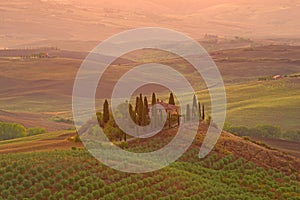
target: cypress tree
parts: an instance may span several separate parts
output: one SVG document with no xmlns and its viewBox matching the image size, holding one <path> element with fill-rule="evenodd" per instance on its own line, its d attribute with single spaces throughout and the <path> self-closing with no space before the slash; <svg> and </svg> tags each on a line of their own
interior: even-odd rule
<svg viewBox="0 0 300 200">
<path fill-rule="evenodd" d="M 145 106 L 144 105 L 142 116 L 142 124 L 144 127 L 147 123 L 147 112 L 148 108 Z"/>
<path fill-rule="evenodd" d="M 196 95 L 194 93 L 193 100 L 193 107 L 196 108 L 197 106 L 197 102 Z"/>
<path fill-rule="evenodd" d="M 145 95 L 144 100 L 144 106 L 146 111 L 146 115 L 148 115 L 149 112 L 148 103 L 147 97 Z"/>
<path fill-rule="evenodd" d="M 169 100 L 169 104 L 174 105 L 175 105 L 175 101 L 174 98 L 173 93 L 170 93 Z"/>
<path fill-rule="evenodd" d="M 190 106 L 191 105 L 187 104 L 186 113 L 186 121 L 190 121 Z"/>
<path fill-rule="evenodd" d="M 109 121 L 109 105 L 107 99 L 106 99 L 103 105 L 103 122 L 106 123 Z"/>
<path fill-rule="evenodd" d="M 135 107 L 135 113 L 138 113 L 138 111 L 139 99 L 138 95 L 136 98 Z"/>
<path fill-rule="evenodd" d="M 123 133 L 123 138 L 125 142 L 127 141 L 127 137 L 126 133 Z"/>
<path fill-rule="evenodd" d="M 202 120 L 206 119 L 205 118 L 204 104 L 202 104 Z"/>
<path fill-rule="evenodd" d="M 199 118 L 197 119 L 201 120 L 201 105 L 199 101 L 198 104 L 198 112 Z"/>
<path fill-rule="evenodd" d="M 156 95 L 153 91 L 152 96 L 152 103 L 151 101 L 152 108 L 151 113 L 152 111 L 152 115 L 153 125 L 155 129 L 157 126 L 157 111 L 155 107 L 154 106 L 158 101 L 158 99 L 156 99 Z"/>
<path fill-rule="evenodd" d="M 154 105 L 158 102 L 157 101 L 155 93 L 153 91 L 152 96 L 152 100 L 151 104 Z"/>
<path fill-rule="evenodd" d="M 139 122 L 141 126 L 141 123 L 143 119 L 143 109 L 144 111 L 143 101 L 142 94 L 140 94 L 138 106 L 138 110 Z"/>
<path fill-rule="evenodd" d="M 133 106 L 129 103 L 129 113 L 132 120 L 135 121 L 135 117 L 134 119 L 135 114 L 133 110 Z"/>
<path fill-rule="evenodd" d="M 192 119 L 193 119 L 197 118 L 197 101 L 195 93 L 193 97 L 192 113 Z"/>
</svg>

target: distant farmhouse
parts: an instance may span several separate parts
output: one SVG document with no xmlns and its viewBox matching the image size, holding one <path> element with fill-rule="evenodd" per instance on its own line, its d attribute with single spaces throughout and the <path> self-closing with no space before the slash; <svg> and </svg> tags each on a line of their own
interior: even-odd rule
<svg viewBox="0 0 300 200">
<path fill-rule="evenodd" d="M 272 77 L 274 80 L 282 79 L 284 77 L 280 75 L 276 75 Z"/>
<path fill-rule="evenodd" d="M 179 114 L 179 106 L 174 105 L 166 103 L 162 101 L 159 101 L 156 103 L 162 106 L 156 106 L 157 110 L 160 111 L 165 110 L 166 112 L 172 114 L 170 115 L 175 115 Z M 152 106 L 152 104 L 149 104 L 148 106 L 150 114 L 149 112 L 150 117 L 151 116 Z"/>
</svg>

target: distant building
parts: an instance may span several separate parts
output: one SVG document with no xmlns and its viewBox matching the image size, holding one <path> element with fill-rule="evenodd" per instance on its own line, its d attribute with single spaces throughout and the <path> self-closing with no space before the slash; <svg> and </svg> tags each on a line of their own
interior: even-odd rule
<svg viewBox="0 0 300 200">
<path fill-rule="evenodd" d="M 276 75 L 272 77 L 275 81 L 276 80 L 283 78 L 281 75 Z"/>
<path fill-rule="evenodd" d="M 156 103 L 162 106 L 158 106 L 156 107 L 158 111 L 161 111 L 163 108 L 168 114 L 169 112 L 173 115 L 175 115 L 179 114 L 179 106 L 174 105 L 166 103 L 162 101 L 160 101 Z M 150 103 L 148 106 L 150 114 L 151 117 L 152 106 Z"/>
</svg>

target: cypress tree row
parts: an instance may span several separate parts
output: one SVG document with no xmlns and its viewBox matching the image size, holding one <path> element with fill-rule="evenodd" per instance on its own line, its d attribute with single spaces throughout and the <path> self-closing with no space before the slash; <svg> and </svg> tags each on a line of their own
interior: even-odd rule
<svg viewBox="0 0 300 200">
<path fill-rule="evenodd" d="M 174 105 L 175 105 L 175 101 L 174 98 L 173 93 L 170 93 L 169 100 L 169 104 Z"/>
<path fill-rule="evenodd" d="M 103 105 L 103 122 L 106 123 L 109 121 L 109 105 L 107 99 L 106 99 Z"/>
</svg>

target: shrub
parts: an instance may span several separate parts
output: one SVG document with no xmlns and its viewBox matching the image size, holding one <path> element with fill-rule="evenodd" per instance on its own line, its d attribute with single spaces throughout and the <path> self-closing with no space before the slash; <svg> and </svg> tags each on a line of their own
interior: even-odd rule
<svg viewBox="0 0 300 200">
<path fill-rule="evenodd" d="M 69 183 L 69 181 L 68 181 L 64 179 L 60 182 L 65 188 Z"/>
<path fill-rule="evenodd" d="M 46 130 L 43 128 L 35 127 L 33 128 L 28 128 L 27 131 L 27 135 L 29 136 L 41 134 L 46 133 Z"/>
<path fill-rule="evenodd" d="M 28 180 L 24 180 L 22 183 L 22 184 L 24 187 L 25 188 L 30 188 L 32 186 L 32 182 Z"/>
<path fill-rule="evenodd" d="M 104 185 L 104 189 L 106 193 L 108 193 L 112 192 L 112 191 L 111 187 L 106 185 L 105 187 Z"/>
<path fill-rule="evenodd" d="M 91 192 L 93 189 L 93 185 L 91 183 L 87 183 L 86 186 L 87 187 L 89 192 Z"/>
<path fill-rule="evenodd" d="M 45 177 L 49 177 L 50 176 L 50 172 L 47 170 L 43 172 L 43 176 Z"/>
<path fill-rule="evenodd" d="M 96 190 L 92 192 L 93 198 L 95 199 L 99 199 L 100 197 L 100 192 L 97 190 Z"/>
<path fill-rule="evenodd" d="M 73 190 L 78 190 L 80 186 L 81 185 L 77 182 L 75 182 L 72 187 Z"/>
<path fill-rule="evenodd" d="M 38 172 L 34 169 L 30 169 L 30 173 L 33 175 L 36 175 L 37 173 Z"/>
<path fill-rule="evenodd" d="M 47 197 L 50 196 L 51 192 L 49 189 L 43 189 L 41 192 L 43 197 Z"/>
<path fill-rule="evenodd" d="M 29 190 L 31 194 L 35 194 L 37 190 L 36 186 L 31 186 Z"/>
<path fill-rule="evenodd" d="M 116 194 L 120 197 L 124 195 L 125 193 L 123 189 L 124 188 L 117 188 L 115 191 Z"/>
<path fill-rule="evenodd" d="M 41 173 L 42 171 L 43 173 L 43 168 L 40 166 L 38 166 L 37 169 L 37 171 Z"/>
<path fill-rule="evenodd" d="M 63 189 L 63 187 L 60 183 L 56 183 L 55 182 L 54 187 L 57 191 L 59 191 Z"/>
<path fill-rule="evenodd" d="M 1 193 L 2 197 L 7 198 L 10 194 L 11 193 L 7 190 L 3 190 Z"/>
<path fill-rule="evenodd" d="M 6 140 L 15 138 L 22 137 L 26 136 L 26 128 L 23 126 L 19 124 L 14 123 L 10 123 L 0 122 L 0 140 Z"/>
<path fill-rule="evenodd" d="M 247 136 L 243 136 L 242 138 L 247 141 L 249 141 L 251 139 Z"/>
<path fill-rule="evenodd" d="M 150 195 L 148 195 L 144 197 L 144 200 L 153 200 L 153 197 Z"/>
<path fill-rule="evenodd" d="M 4 178 L 7 180 L 11 180 L 14 176 L 12 172 L 8 172 L 4 174 Z"/>
<path fill-rule="evenodd" d="M 37 190 L 40 191 L 43 189 L 44 189 L 44 188 L 43 184 L 39 183 L 37 183 L 36 186 Z"/>
<path fill-rule="evenodd" d="M 16 177 L 19 182 L 21 182 L 25 179 L 24 178 L 20 173 L 19 175 L 16 176 L 18 177 Z"/>
<path fill-rule="evenodd" d="M 43 198 L 42 194 L 38 193 L 37 192 L 34 196 L 36 200 L 43 199 Z"/>
<path fill-rule="evenodd" d="M 12 186 L 8 188 L 8 189 L 10 193 L 10 194 L 15 195 L 16 195 L 18 191 Z"/>
<path fill-rule="evenodd" d="M 50 185 L 50 183 L 48 181 L 44 180 L 43 179 L 42 183 L 44 187 L 49 187 Z"/>
<path fill-rule="evenodd" d="M 80 186 L 84 186 L 86 183 L 87 182 L 83 179 L 79 180 L 78 182 Z"/>
<path fill-rule="evenodd" d="M 4 161 L 1 161 L 1 167 L 6 167 L 7 165 L 6 161 L 2 160 Z"/>
<path fill-rule="evenodd" d="M 58 199 L 62 199 L 64 195 L 62 192 L 58 192 L 56 193 L 55 194 L 55 198 Z"/>
<path fill-rule="evenodd" d="M 300 141 L 300 130 L 290 130 L 286 131 L 283 135 L 284 138 L 287 139 L 295 141 Z"/>
<path fill-rule="evenodd" d="M 16 188 L 19 192 L 20 191 L 24 190 L 24 187 L 21 185 L 17 185 Z"/>
<path fill-rule="evenodd" d="M 56 200 L 55 196 L 54 195 L 50 195 L 48 199 L 49 200 Z"/>
<path fill-rule="evenodd" d="M 73 193 L 76 199 L 78 199 L 81 195 L 79 191 L 76 191 Z"/>
<path fill-rule="evenodd" d="M 124 149 L 128 148 L 128 143 L 124 141 L 123 140 L 120 144 L 120 147 Z"/>
<path fill-rule="evenodd" d="M 38 181 L 44 180 L 46 178 L 41 174 L 37 174 L 36 177 Z"/>
<path fill-rule="evenodd" d="M 85 196 L 88 200 L 93 199 L 93 195 L 90 193 L 89 193 Z"/>
<path fill-rule="evenodd" d="M 75 200 L 75 196 L 71 194 L 69 196 L 68 194 L 67 200 Z"/>
<path fill-rule="evenodd" d="M 70 148 L 73 150 L 77 150 L 77 148 L 73 146 Z"/>
<path fill-rule="evenodd" d="M 83 195 L 87 194 L 88 192 L 88 188 L 83 186 L 79 188 L 79 192 Z"/>
</svg>

